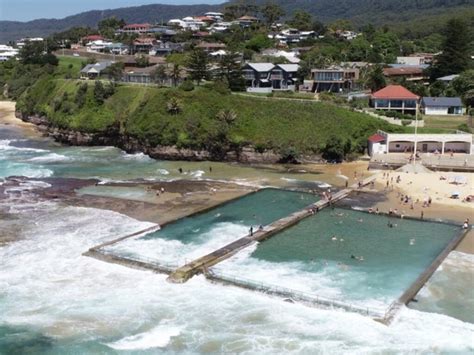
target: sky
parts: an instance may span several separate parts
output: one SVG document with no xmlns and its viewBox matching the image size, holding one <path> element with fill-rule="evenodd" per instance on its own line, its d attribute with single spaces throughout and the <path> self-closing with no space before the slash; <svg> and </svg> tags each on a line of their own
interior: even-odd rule
<svg viewBox="0 0 474 355">
<path fill-rule="evenodd" d="M 156 3 L 177 5 L 194 4 L 217 4 L 225 2 L 224 0 L 132 0 L 0 0 L 0 20 L 23 21 L 27 21 L 40 18 L 61 18 L 89 10 L 119 8 L 119 7 L 136 6 L 148 4 L 156 4 Z"/>
</svg>

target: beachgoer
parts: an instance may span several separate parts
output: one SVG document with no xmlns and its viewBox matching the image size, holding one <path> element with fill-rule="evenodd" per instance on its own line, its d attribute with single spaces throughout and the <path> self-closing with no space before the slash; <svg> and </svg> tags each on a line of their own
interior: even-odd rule
<svg viewBox="0 0 474 355">
<path fill-rule="evenodd" d="M 389 221 L 387 225 L 389 228 L 393 228 L 393 224 L 390 222 Z"/>
<path fill-rule="evenodd" d="M 209 172 L 212 172 L 212 168 L 213 167 L 209 166 Z"/>
<path fill-rule="evenodd" d="M 345 184 L 345 188 L 348 188 L 348 181 L 346 180 Z"/>
<path fill-rule="evenodd" d="M 253 226 L 251 226 L 249 230 L 250 236 L 253 236 Z"/>
<path fill-rule="evenodd" d="M 180 167 L 178 170 L 181 175 L 183 173 L 183 169 Z"/>
<path fill-rule="evenodd" d="M 260 225 L 259 227 L 259 231 L 262 231 L 263 229 L 263 225 Z"/>
<path fill-rule="evenodd" d="M 376 208 L 375 213 L 378 214 L 380 213 L 378 208 Z"/>
<path fill-rule="evenodd" d="M 428 202 L 428 206 L 430 206 L 432 202 L 432 198 L 430 197 L 429 196 Z"/>
<path fill-rule="evenodd" d="M 421 213 L 420 218 L 423 219 L 424 219 L 424 211 L 421 211 Z"/>
</svg>

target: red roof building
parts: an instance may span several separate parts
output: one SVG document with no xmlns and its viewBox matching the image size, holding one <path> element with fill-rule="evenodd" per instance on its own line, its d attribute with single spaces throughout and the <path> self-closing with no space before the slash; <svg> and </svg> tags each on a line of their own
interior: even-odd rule
<svg viewBox="0 0 474 355">
<path fill-rule="evenodd" d="M 82 38 L 81 40 L 86 43 L 89 42 L 100 40 L 105 40 L 103 39 L 105 38 L 100 35 L 96 34 L 94 35 L 89 35 Z"/>
<path fill-rule="evenodd" d="M 375 134 L 374 134 L 368 138 L 368 141 L 372 143 L 379 143 L 385 141 L 386 139 L 385 137 L 377 133 Z"/>
<path fill-rule="evenodd" d="M 411 92 L 407 89 L 400 85 L 390 85 L 372 94 L 371 99 L 371 103 L 373 107 L 377 110 L 383 110 L 396 111 L 400 112 L 405 113 L 415 114 L 418 107 L 419 96 Z"/>
</svg>

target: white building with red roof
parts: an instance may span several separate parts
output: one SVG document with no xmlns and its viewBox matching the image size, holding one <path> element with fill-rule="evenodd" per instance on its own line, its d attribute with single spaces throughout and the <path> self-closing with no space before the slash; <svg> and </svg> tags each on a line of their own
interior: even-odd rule
<svg viewBox="0 0 474 355">
<path fill-rule="evenodd" d="M 373 107 L 377 110 L 398 111 L 402 113 L 416 114 L 416 112 L 420 98 L 419 96 L 413 93 L 404 87 L 400 85 L 389 85 L 382 89 L 373 93 L 371 96 L 371 103 Z"/>
</svg>

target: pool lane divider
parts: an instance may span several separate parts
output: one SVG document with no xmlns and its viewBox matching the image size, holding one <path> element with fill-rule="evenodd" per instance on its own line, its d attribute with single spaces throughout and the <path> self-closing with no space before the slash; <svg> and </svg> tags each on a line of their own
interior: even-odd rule
<svg viewBox="0 0 474 355">
<path fill-rule="evenodd" d="M 368 186 L 377 176 L 372 176 L 361 182 L 361 186 L 357 183 L 348 188 L 344 189 L 333 194 L 331 199 L 326 199 L 320 200 L 310 205 L 299 211 L 295 212 L 268 225 L 263 228 L 245 236 L 233 242 L 206 255 L 188 263 L 180 267 L 170 274 L 167 280 L 173 283 L 183 283 L 198 274 L 206 273 L 208 269 L 218 263 L 231 257 L 243 249 L 255 243 L 269 238 L 308 217 L 313 215 L 312 211 L 318 211 L 346 197 L 360 187 Z"/>
</svg>

